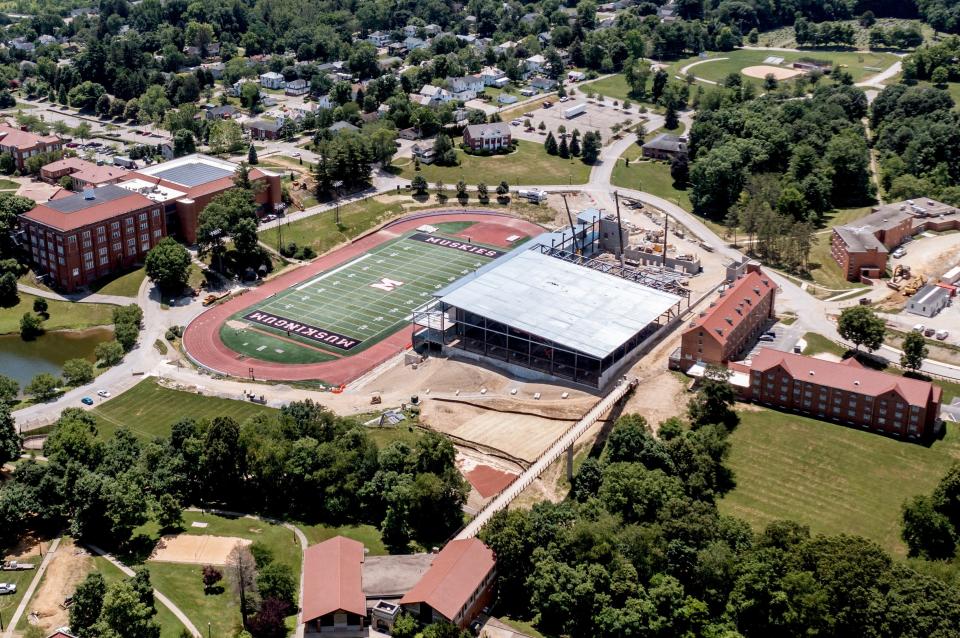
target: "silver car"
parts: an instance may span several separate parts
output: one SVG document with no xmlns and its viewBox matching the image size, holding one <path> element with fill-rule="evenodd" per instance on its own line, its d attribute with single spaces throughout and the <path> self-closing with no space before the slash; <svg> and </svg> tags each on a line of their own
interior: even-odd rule
<svg viewBox="0 0 960 638">
<path fill-rule="evenodd" d="M 17 589 L 16 584 L 12 583 L 0 583 L 0 595 L 7 595 L 16 593 Z"/>
</svg>

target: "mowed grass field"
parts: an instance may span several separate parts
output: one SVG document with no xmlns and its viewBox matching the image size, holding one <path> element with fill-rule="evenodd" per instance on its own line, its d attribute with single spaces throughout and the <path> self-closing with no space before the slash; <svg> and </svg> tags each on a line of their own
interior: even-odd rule
<svg viewBox="0 0 960 638">
<path fill-rule="evenodd" d="M 231 590 L 226 574 L 222 582 L 224 589 L 218 594 L 204 594 L 201 573 L 202 565 L 148 561 L 143 563 L 150 571 L 152 581 L 157 589 L 167 595 L 199 629 L 205 632 L 209 622 L 211 636 L 230 636 L 241 621 L 238 600 Z M 288 565 L 298 583 L 302 559 L 301 548 L 293 532 L 282 526 L 247 517 L 232 518 L 205 513 L 186 511 L 183 516 L 185 525 L 183 534 L 235 537 L 248 539 L 261 544 L 271 550 L 275 562 Z M 137 531 L 153 538 L 159 538 L 155 525 L 149 525 Z M 194 521 L 208 524 L 205 528 L 191 527 Z"/>
<path fill-rule="evenodd" d="M 184 629 L 183 625 L 171 611 L 159 601 L 154 601 L 157 612 L 155 617 L 161 627 L 160 638 L 180 638 Z M 92 559 L 94 563 L 94 570 L 102 575 L 108 585 L 112 583 L 129 578 L 105 558 L 100 556 L 94 556 Z M 162 593 L 166 595 L 166 591 L 159 589 L 151 571 L 151 583 Z"/>
<path fill-rule="evenodd" d="M 95 282 L 91 289 L 98 294 L 123 296 L 130 297 L 136 297 L 143 281 L 146 277 L 145 268 L 139 268 L 110 279 L 99 282 Z"/>
<path fill-rule="evenodd" d="M 273 296 L 253 307 L 242 309 L 221 326 L 221 337 L 230 348 L 250 358 L 287 363 L 353 355 L 381 341 L 409 324 L 413 310 L 427 302 L 435 292 L 472 272 L 505 251 L 470 243 L 470 251 L 458 247 L 469 243 L 466 237 L 411 232 Z M 469 226 L 458 231 L 469 234 Z"/>
<path fill-rule="evenodd" d="M 644 191 L 665 199 L 688 211 L 692 210 L 689 194 L 689 189 L 677 189 L 670 173 L 670 164 L 663 162 L 646 160 L 640 161 L 635 161 L 641 154 L 639 145 L 628 149 L 618 161 L 612 172 L 611 183 L 616 186 Z M 630 158 L 630 165 L 626 166 L 625 158 Z"/>
<path fill-rule="evenodd" d="M 494 155 L 485 157 L 468 155 L 458 148 L 456 149 L 459 165 L 450 167 L 422 164 L 419 173 L 415 169 L 414 161 L 408 157 L 395 160 L 393 166 L 399 169 L 402 177 L 411 179 L 418 174 L 423 176 L 432 187 L 438 180 L 443 182 L 451 191 L 458 180 L 462 179 L 473 188 L 480 182 L 486 182 L 492 195 L 500 181 L 506 180 L 511 188 L 521 185 L 579 184 L 588 182 L 591 167 L 585 164 L 578 158 L 565 159 L 547 154 L 542 144 L 520 140 L 515 151 L 507 155 Z M 455 146 L 460 144 L 462 138 L 454 138 Z"/>
<path fill-rule="evenodd" d="M 720 502 L 721 511 L 745 519 L 758 529 L 776 519 L 792 519 L 809 526 L 813 533 L 836 534 L 843 533 L 856 534 L 874 540 L 896 556 L 905 557 L 906 549 L 900 538 L 900 508 L 905 500 L 915 495 L 930 493 L 951 465 L 960 460 L 960 433 L 950 426 L 944 440 L 937 441 L 929 447 L 896 440 L 858 429 L 766 409 L 740 411 L 741 423 L 731 435 L 731 453 L 727 464 L 734 471 L 737 487 Z"/>
<path fill-rule="evenodd" d="M 625 76 L 621 73 L 596 80 L 584 82 L 574 87 L 578 95 L 583 96 L 589 93 L 596 95 L 602 95 L 606 101 L 613 99 L 621 101 L 627 100 L 636 105 L 641 105 L 658 112 L 662 110 L 659 106 L 651 103 L 637 100 L 629 96 L 630 88 L 626 81 Z M 575 95 L 572 99 L 579 97 Z"/>
<path fill-rule="evenodd" d="M 146 440 L 156 436 L 168 436 L 172 425 L 180 419 L 189 417 L 198 420 L 211 420 L 218 416 L 230 416 L 241 422 L 256 414 L 276 411 L 272 408 L 252 403 L 207 396 L 169 389 L 159 385 L 154 379 L 148 378 L 122 394 L 107 401 L 100 402 L 90 411 L 97 419 L 99 437 L 108 438 L 121 426 L 127 427 L 139 438 Z"/>
<path fill-rule="evenodd" d="M 112 324 L 112 311 L 115 306 L 103 304 L 77 303 L 52 300 L 47 300 L 49 317 L 43 321 L 43 327 L 47 330 L 70 329 L 79 329 Z M 20 329 L 20 320 L 24 313 L 33 313 L 33 304 L 36 296 L 20 293 L 19 302 L 14 306 L 0 309 L 0 334 L 18 333 Z"/>
<path fill-rule="evenodd" d="M 738 73 L 745 67 L 763 65 L 766 59 L 772 57 L 783 58 L 783 62 L 777 66 L 790 69 L 792 62 L 805 58 L 829 61 L 834 65 L 840 65 L 852 75 L 854 82 L 859 82 L 891 66 L 898 58 L 891 53 L 866 51 L 807 50 L 796 52 L 739 49 L 727 52 L 709 52 L 704 59 L 696 56 L 679 60 L 669 65 L 668 70 L 671 76 L 680 76 L 682 68 L 696 62 L 704 62 L 690 69 L 696 77 L 721 83 L 730 73 Z M 743 76 L 744 80 L 748 80 L 759 85 L 763 83 L 763 78 L 750 78 Z"/>
</svg>

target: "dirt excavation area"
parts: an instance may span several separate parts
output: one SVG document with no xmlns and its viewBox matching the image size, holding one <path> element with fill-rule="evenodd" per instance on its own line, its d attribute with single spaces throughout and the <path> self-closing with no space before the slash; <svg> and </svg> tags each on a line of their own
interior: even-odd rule
<svg viewBox="0 0 960 638">
<path fill-rule="evenodd" d="M 804 72 L 800 70 L 778 67 L 767 65 L 758 65 L 743 68 L 740 72 L 749 77 L 763 79 L 768 75 L 773 75 L 776 80 L 786 80 L 803 74 Z"/>
<path fill-rule="evenodd" d="M 577 415 L 575 407 L 563 410 L 567 418 L 548 418 L 530 413 L 514 413 L 499 411 L 495 401 L 487 404 L 442 400 L 429 400 L 423 403 L 420 420 L 421 424 L 451 437 L 457 442 L 463 442 L 501 453 L 527 463 L 532 462 L 580 417 L 589 407 L 584 408 Z"/>
<path fill-rule="evenodd" d="M 150 557 L 151 561 L 196 564 L 226 565 L 227 557 L 237 544 L 245 546 L 251 544 L 251 540 L 235 537 L 230 537 L 184 534 L 168 535 L 161 538 Z"/>
<path fill-rule="evenodd" d="M 26 611 L 28 622 L 39 627 L 46 636 L 69 622 L 69 611 L 61 606 L 67 596 L 71 596 L 80 582 L 94 569 L 94 561 L 87 551 L 74 545 L 72 540 L 64 538 L 51 558 L 41 582 L 29 603 Z"/>
</svg>

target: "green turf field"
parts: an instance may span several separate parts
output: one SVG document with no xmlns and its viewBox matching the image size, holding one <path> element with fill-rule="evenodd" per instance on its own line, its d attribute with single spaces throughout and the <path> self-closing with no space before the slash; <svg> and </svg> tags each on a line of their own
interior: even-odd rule
<svg viewBox="0 0 960 638">
<path fill-rule="evenodd" d="M 226 345 L 237 352 L 260 360 L 293 363 L 312 363 L 359 352 L 391 335 L 409 323 L 412 311 L 427 302 L 432 294 L 490 261 L 504 251 L 476 244 L 468 251 L 458 247 L 466 243 L 466 239 L 434 234 L 411 232 L 402 237 L 377 247 L 330 270 L 323 272 L 231 317 L 221 328 L 221 337 Z M 451 228 L 448 232 L 464 231 L 464 227 Z M 429 241 L 444 241 L 452 245 L 440 245 Z"/>
</svg>

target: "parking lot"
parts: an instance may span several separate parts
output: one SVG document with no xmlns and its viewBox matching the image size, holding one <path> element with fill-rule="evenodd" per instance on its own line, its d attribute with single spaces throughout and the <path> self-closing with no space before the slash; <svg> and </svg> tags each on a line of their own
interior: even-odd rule
<svg viewBox="0 0 960 638">
<path fill-rule="evenodd" d="M 794 348 L 802 338 L 804 333 L 803 329 L 796 325 L 787 325 L 783 324 L 778 321 L 766 330 L 776 333 L 772 341 L 762 340 L 756 341 L 752 346 L 748 346 L 742 355 L 739 359 L 744 360 L 751 359 L 758 353 L 761 348 L 770 348 L 784 352 L 793 352 Z"/>
<path fill-rule="evenodd" d="M 613 100 L 608 98 L 602 104 L 589 100 L 579 93 L 564 102 L 554 99 L 552 107 L 533 106 L 522 114 L 511 112 L 520 121 L 520 125 L 512 127 L 514 136 L 520 139 L 542 142 L 549 130 L 556 134 L 562 124 L 569 133 L 578 128 L 581 135 L 591 131 L 600 133 L 604 143 L 609 142 L 613 135 L 611 128 L 617 124 L 626 128 L 646 121 L 646 116 L 638 112 L 637 106 L 633 106 L 627 111 L 622 110 L 622 106 L 613 106 Z M 579 104 L 586 104 L 584 112 L 570 119 L 564 118 L 564 111 Z M 534 130 L 524 130 L 524 124 L 528 118 Z M 538 127 L 542 121 L 546 128 L 542 132 Z"/>
</svg>

